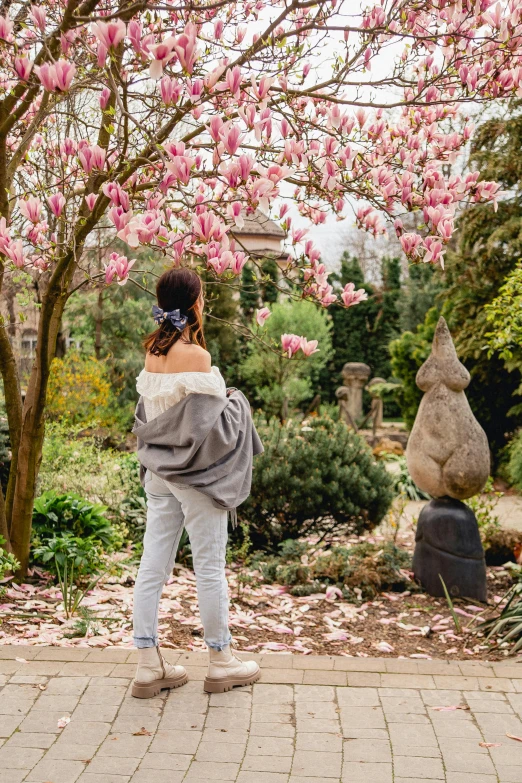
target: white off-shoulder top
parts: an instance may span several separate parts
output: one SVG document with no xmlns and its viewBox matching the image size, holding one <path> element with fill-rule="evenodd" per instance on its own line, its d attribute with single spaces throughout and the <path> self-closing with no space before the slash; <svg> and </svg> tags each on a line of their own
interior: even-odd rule
<svg viewBox="0 0 522 783">
<path fill-rule="evenodd" d="M 201 393 L 222 396 L 226 396 L 226 385 L 218 367 L 212 365 L 210 373 L 199 372 L 157 373 L 143 369 L 137 378 L 136 389 L 144 400 L 145 412 L 148 421 L 163 413 L 190 393 Z"/>
</svg>

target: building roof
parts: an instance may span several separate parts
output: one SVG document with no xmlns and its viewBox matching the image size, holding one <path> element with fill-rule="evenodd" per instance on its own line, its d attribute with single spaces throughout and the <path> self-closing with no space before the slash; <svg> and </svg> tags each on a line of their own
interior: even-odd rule
<svg viewBox="0 0 522 783">
<path fill-rule="evenodd" d="M 252 215 L 244 215 L 244 225 L 241 229 L 234 227 L 231 233 L 238 236 L 245 235 L 261 235 L 273 237 L 279 239 L 284 239 L 287 233 L 274 221 L 258 209 Z"/>
</svg>

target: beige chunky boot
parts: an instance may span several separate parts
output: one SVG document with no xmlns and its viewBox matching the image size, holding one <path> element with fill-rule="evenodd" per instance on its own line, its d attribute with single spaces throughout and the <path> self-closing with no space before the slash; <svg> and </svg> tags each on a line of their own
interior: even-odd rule
<svg viewBox="0 0 522 783">
<path fill-rule="evenodd" d="M 132 686 L 132 696 L 138 698 L 151 698 L 157 695 L 164 689 L 173 689 L 184 685 L 188 680 L 187 672 L 183 666 L 175 666 L 166 662 L 161 655 L 159 647 L 139 649 L 139 661 L 135 679 Z"/>
<path fill-rule="evenodd" d="M 204 682 L 204 691 L 211 693 L 222 693 L 231 690 L 236 687 L 254 684 L 259 678 L 261 673 L 258 665 L 253 661 L 242 661 L 231 652 L 230 644 L 221 651 L 209 648 L 209 670 Z"/>
</svg>

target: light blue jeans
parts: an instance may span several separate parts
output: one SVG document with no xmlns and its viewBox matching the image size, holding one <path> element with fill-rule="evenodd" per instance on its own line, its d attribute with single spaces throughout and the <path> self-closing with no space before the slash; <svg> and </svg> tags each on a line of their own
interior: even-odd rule
<svg viewBox="0 0 522 783">
<path fill-rule="evenodd" d="M 209 497 L 191 488 L 178 488 L 147 470 L 145 478 L 145 490 L 147 497 L 147 520 L 144 541 L 144 549 L 134 590 L 134 643 L 137 648 L 152 647 L 158 645 L 158 610 L 163 587 L 172 573 L 182 531 L 185 526 L 190 541 L 195 573 L 200 614 L 207 646 L 219 650 L 229 644 L 231 640 L 228 624 L 229 600 L 225 572 L 227 537 L 227 511 L 216 508 Z"/>
</svg>

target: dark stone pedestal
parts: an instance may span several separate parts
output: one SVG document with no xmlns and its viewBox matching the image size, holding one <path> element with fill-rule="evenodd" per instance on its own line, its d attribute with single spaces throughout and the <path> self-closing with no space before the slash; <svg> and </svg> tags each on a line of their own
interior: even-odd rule
<svg viewBox="0 0 522 783">
<path fill-rule="evenodd" d="M 416 578 L 430 595 L 444 598 L 444 592 L 439 573 L 442 577 L 451 596 L 468 598 L 483 602 L 487 601 L 486 569 L 484 555 L 476 518 L 471 509 L 460 501 L 447 497 L 432 500 L 425 505 L 420 514 L 416 534 L 416 545 L 413 560 L 413 570 Z"/>
</svg>

